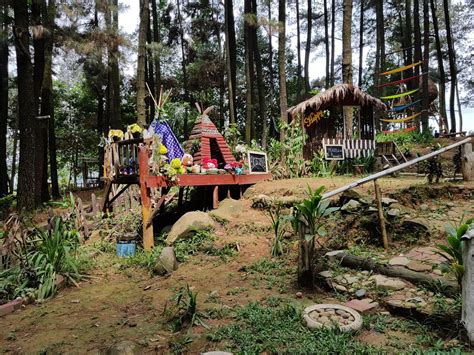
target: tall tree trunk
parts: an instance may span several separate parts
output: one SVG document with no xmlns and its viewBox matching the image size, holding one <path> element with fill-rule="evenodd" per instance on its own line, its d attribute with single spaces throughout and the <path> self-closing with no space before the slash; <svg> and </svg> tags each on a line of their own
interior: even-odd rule
<svg viewBox="0 0 474 355">
<path fill-rule="evenodd" d="M 423 0 L 423 48 L 423 73 L 428 73 L 429 71 L 429 9 L 428 0 Z M 422 77 L 422 107 L 421 120 L 423 133 L 429 132 L 429 105 L 430 107 L 428 84 L 428 74 L 427 74 Z"/>
<path fill-rule="evenodd" d="M 31 8 L 31 20 L 33 31 L 34 61 L 33 81 L 34 83 L 34 103 L 35 115 L 39 115 L 40 99 L 44 79 L 45 59 L 45 33 L 39 30 L 43 25 L 42 16 L 45 6 L 44 0 L 33 0 Z M 47 122 L 44 118 L 39 119 L 35 119 L 35 165 L 34 165 L 36 185 L 34 187 L 35 205 L 40 205 L 40 203 L 49 199 L 49 194 L 47 190 L 47 176 L 44 176 L 45 168 L 47 164 L 44 159 L 47 155 L 47 130 L 46 126 Z"/>
<path fill-rule="evenodd" d="M 308 0 L 307 3 L 307 34 L 305 48 L 305 56 L 304 73 L 305 87 L 307 94 L 311 90 L 309 74 L 309 62 L 311 46 L 312 23 L 312 0 Z"/>
<path fill-rule="evenodd" d="M 19 111 L 17 108 L 17 111 L 15 115 L 15 121 L 13 137 L 13 147 L 12 158 L 11 171 L 11 175 L 9 183 L 9 193 L 12 194 L 14 193 L 14 184 L 17 172 L 17 163 L 19 132 Z"/>
<path fill-rule="evenodd" d="M 118 0 L 112 0 L 112 25 L 113 41 L 111 55 L 110 59 L 111 71 L 111 106 L 110 110 L 111 114 L 110 120 L 113 128 L 122 128 L 121 116 L 120 93 L 120 76 L 118 60 L 119 60 L 118 35 L 119 37 L 118 28 Z"/>
<path fill-rule="evenodd" d="M 179 28 L 182 60 L 181 62 L 183 75 L 184 100 L 189 103 L 190 98 L 189 95 L 188 82 L 187 71 L 186 64 L 187 66 L 186 55 L 184 37 L 184 33 L 182 16 L 180 6 L 180 0 L 177 0 L 177 11 Z M 188 135 L 188 109 L 186 105 L 183 126 L 183 130 L 184 138 L 187 139 Z"/>
<path fill-rule="evenodd" d="M 359 34 L 359 57 L 358 78 L 358 87 L 362 87 L 363 58 L 364 40 L 364 0 L 360 0 L 360 13 Z"/>
<path fill-rule="evenodd" d="M 227 74 L 230 117 L 230 124 L 236 124 L 236 61 L 236 46 L 235 27 L 233 9 L 233 4 L 232 0 L 224 0 L 225 12 L 225 27 L 226 49 L 226 60 Z"/>
<path fill-rule="evenodd" d="M 137 72 L 137 123 L 141 126 L 146 126 L 146 108 L 145 99 L 146 95 L 145 78 L 146 54 L 146 38 L 148 23 L 149 16 L 148 15 L 149 4 L 148 0 L 140 0 L 140 22 L 139 26 L 138 49 Z"/>
<path fill-rule="evenodd" d="M 297 42 L 297 86 L 296 99 L 299 103 L 301 97 L 302 89 L 302 74 L 301 53 L 301 43 L 300 22 L 299 0 L 295 0 L 296 10 Z"/>
<path fill-rule="evenodd" d="M 147 72 L 147 82 L 153 97 L 156 97 L 155 86 L 155 62 L 153 58 L 153 53 L 150 47 L 147 52 L 148 59 L 147 64 L 148 71 Z M 146 101 L 149 108 L 149 116 L 150 124 L 154 120 L 155 116 L 155 106 L 152 98 L 150 96 Z M 147 43 L 153 43 L 152 32 L 152 17 L 149 10 L 149 18 L 147 32 Z"/>
<path fill-rule="evenodd" d="M 254 82 L 253 77 L 253 70 L 254 66 L 253 57 L 253 42 L 251 25 L 251 21 L 255 20 L 254 18 L 250 19 L 252 16 L 252 1 L 245 1 L 244 8 L 244 37 L 245 59 L 246 94 L 246 105 L 245 128 L 245 138 L 246 144 L 250 144 L 252 139 L 253 111 L 254 102 L 253 101 L 253 86 Z"/>
<path fill-rule="evenodd" d="M 254 57 L 256 76 L 257 79 L 256 84 L 258 98 L 259 112 L 260 118 L 262 122 L 262 127 L 261 142 L 262 146 L 266 147 L 267 141 L 267 125 L 266 102 L 265 88 L 263 74 L 262 63 L 256 28 L 252 28 L 252 40 L 254 53 Z M 257 19 L 257 4 L 256 0 L 252 0 L 252 11 Z M 298 80 L 301 84 L 301 72 L 299 72 Z M 300 71 L 301 69 L 301 62 L 299 59 L 300 63 Z"/>
<path fill-rule="evenodd" d="M 269 66 L 268 70 L 269 72 L 269 80 L 270 84 L 269 91 L 269 101 L 270 115 L 272 122 L 273 131 L 269 130 L 269 134 L 274 131 L 276 137 L 278 133 L 278 128 L 275 119 L 276 113 L 275 109 L 277 105 L 274 105 L 275 89 L 275 77 L 273 63 L 273 50 L 272 41 L 273 31 L 273 27 L 274 26 L 270 25 L 268 31 L 268 54 L 269 60 L 268 58 Z M 272 2 L 271 0 L 268 0 L 267 6 L 268 16 L 268 23 L 272 24 L 271 8 Z"/>
<path fill-rule="evenodd" d="M 20 211 L 21 209 L 32 210 L 35 206 L 35 196 L 31 192 L 32 187 L 36 186 L 34 166 L 35 166 L 35 108 L 33 74 L 33 69 L 31 59 L 29 39 L 29 27 L 28 0 L 17 0 L 13 2 L 14 14 L 14 32 L 16 48 L 18 97 L 22 99 L 18 101 L 19 117 L 20 141 L 20 152 L 18 182 L 17 197 L 17 207 Z"/>
<path fill-rule="evenodd" d="M 335 11 L 336 13 L 335 4 L 335 0 L 332 0 L 331 7 L 331 59 L 331 63 L 330 67 L 331 75 L 331 85 L 332 87 L 335 83 L 335 32 Z"/>
<path fill-rule="evenodd" d="M 352 66 L 352 40 L 351 42 L 352 35 L 351 31 L 352 15 L 352 0 L 343 0 L 343 48 L 342 71 L 342 77 L 343 83 L 351 84 L 353 83 Z M 344 122 L 345 130 L 345 138 L 349 139 L 352 138 L 353 120 L 353 112 L 352 107 L 346 105 L 343 109 Z"/>
<path fill-rule="evenodd" d="M 449 8 L 449 4 L 448 0 L 443 0 L 443 5 L 445 20 L 446 28 L 446 32 L 448 47 L 448 54 L 450 69 L 450 75 L 451 79 L 450 86 L 450 112 L 451 128 L 451 132 L 456 132 L 455 102 L 455 91 L 457 80 L 457 73 L 453 41 L 450 20 Z"/>
<path fill-rule="evenodd" d="M 325 88 L 328 89 L 330 85 L 330 58 L 329 37 L 329 26 L 328 17 L 327 0 L 324 0 L 323 4 L 324 8 L 324 26 L 325 36 L 324 40 L 325 46 L 326 59 L 325 60 L 325 70 L 326 68 L 325 75 L 326 75 L 325 80 Z"/>
<path fill-rule="evenodd" d="M 285 66 L 286 62 L 286 47 L 285 49 L 286 41 L 286 0 L 279 0 L 279 25 L 278 48 L 278 65 L 279 69 L 280 109 L 280 119 L 282 124 L 286 124 L 288 121 L 288 112 L 287 114 L 288 106 L 287 99 L 286 76 L 286 70 Z M 285 141 L 285 133 L 282 128 L 280 131 L 280 139 L 282 143 Z M 285 161 L 286 159 L 284 151 L 282 155 L 282 160 Z"/>
<path fill-rule="evenodd" d="M 441 125 L 445 127 L 440 127 L 441 134 L 444 130 L 449 131 L 448 126 L 446 111 L 446 75 L 444 67 L 442 48 L 439 33 L 438 17 L 437 16 L 435 0 L 430 0 L 432 19 L 434 31 L 437 57 L 439 76 L 439 112 Z"/>
<path fill-rule="evenodd" d="M 8 194 L 8 172 L 6 163 L 7 159 L 6 143 L 7 137 L 8 103 L 8 59 L 9 55 L 8 48 L 8 22 L 7 18 L 8 14 L 8 4 L 4 4 L 0 8 L 0 89 L 0 198 Z"/>
<path fill-rule="evenodd" d="M 405 43 L 404 45 L 406 49 L 406 59 L 405 66 L 413 63 L 412 39 L 412 24 L 411 19 L 412 11 L 411 0 L 405 0 L 405 29 L 404 33 L 405 39 Z M 413 76 L 413 70 L 409 69 L 406 73 L 407 77 Z M 410 89 L 413 88 L 413 81 L 408 82 L 408 86 Z"/>
<path fill-rule="evenodd" d="M 417 62 L 422 60 L 422 53 L 421 46 L 422 48 L 421 39 L 420 17 L 419 10 L 419 0 L 414 0 L 413 5 L 414 5 L 413 16 L 414 24 L 413 28 L 414 32 L 414 61 Z M 420 72 L 420 66 L 416 66 L 415 69 L 414 74 L 419 76 Z"/>
<path fill-rule="evenodd" d="M 463 123 L 462 108 L 460 100 L 459 91 L 458 81 L 456 81 L 456 93 L 458 110 L 459 122 L 459 131 L 462 132 L 463 130 Z"/>
<path fill-rule="evenodd" d="M 160 44 L 161 40 L 159 16 L 157 6 L 157 0 L 151 0 L 152 7 L 153 23 L 153 41 L 155 45 Z M 153 61 L 155 65 L 155 91 L 156 98 L 159 94 L 161 89 L 162 82 L 161 84 L 161 69 L 160 54 L 155 52 L 153 55 Z"/>
</svg>

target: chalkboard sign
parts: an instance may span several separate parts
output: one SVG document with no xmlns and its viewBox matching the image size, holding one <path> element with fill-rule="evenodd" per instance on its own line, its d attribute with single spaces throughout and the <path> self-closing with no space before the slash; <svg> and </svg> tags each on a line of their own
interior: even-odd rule
<svg viewBox="0 0 474 355">
<path fill-rule="evenodd" d="M 248 151 L 248 160 L 249 170 L 250 174 L 260 174 L 267 173 L 268 171 L 267 157 L 266 153 L 252 151 Z"/>
<path fill-rule="evenodd" d="M 325 159 L 328 160 L 344 160 L 344 146 L 341 144 L 326 144 L 325 146 L 324 144 Z"/>
</svg>

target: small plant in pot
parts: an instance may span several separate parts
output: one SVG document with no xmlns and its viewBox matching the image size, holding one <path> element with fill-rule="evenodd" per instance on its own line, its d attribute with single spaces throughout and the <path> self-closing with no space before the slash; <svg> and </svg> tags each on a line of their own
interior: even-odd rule
<svg viewBox="0 0 474 355">
<path fill-rule="evenodd" d="M 111 131 L 110 129 L 108 136 L 110 140 L 115 142 L 119 141 L 123 139 L 124 135 L 123 131 L 118 129 L 112 129 Z"/>
<path fill-rule="evenodd" d="M 134 139 L 135 138 L 140 138 L 140 136 L 143 130 L 138 124 L 134 123 L 135 124 L 130 125 L 127 127 L 127 131 L 130 132 Z"/>
</svg>

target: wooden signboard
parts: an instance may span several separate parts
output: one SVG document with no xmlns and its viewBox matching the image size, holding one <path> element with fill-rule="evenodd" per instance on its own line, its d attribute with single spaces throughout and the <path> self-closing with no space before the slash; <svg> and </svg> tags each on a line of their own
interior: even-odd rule
<svg viewBox="0 0 474 355">
<path fill-rule="evenodd" d="M 267 157 L 266 153 L 252 151 L 248 151 L 248 157 L 249 173 L 252 174 L 259 174 L 268 173 L 268 168 Z"/>
<path fill-rule="evenodd" d="M 344 146 L 341 144 L 325 144 L 323 146 L 326 160 L 344 160 Z"/>
</svg>

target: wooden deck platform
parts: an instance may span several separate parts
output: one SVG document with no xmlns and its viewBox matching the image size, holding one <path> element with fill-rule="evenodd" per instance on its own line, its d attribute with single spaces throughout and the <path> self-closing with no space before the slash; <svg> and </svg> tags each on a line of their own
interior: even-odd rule
<svg viewBox="0 0 474 355">
<path fill-rule="evenodd" d="M 230 189 L 238 186 L 241 196 L 244 188 L 260 181 L 272 179 L 272 174 L 264 173 L 237 175 L 229 173 L 225 174 L 185 174 L 179 175 L 172 181 L 166 177 L 151 175 L 149 163 L 150 151 L 139 141 L 132 140 L 128 144 L 123 141 L 112 144 L 109 157 L 105 158 L 105 172 L 108 168 L 110 173 L 106 176 L 106 183 L 103 206 L 103 211 L 111 210 L 112 203 L 132 184 L 138 184 L 140 188 L 143 224 L 143 244 L 146 251 L 154 247 L 153 232 L 153 220 L 164 210 L 166 203 L 172 199 L 168 194 L 172 187 L 178 187 L 178 206 L 183 203 L 184 189 L 188 187 L 206 187 L 212 189 L 212 207 L 217 209 L 219 202 L 219 189 L 227 189 L 227 196 L 230 196 Z M 137 158 L 138 164 L 138 169 L 134 174 L 125 175 L 120 173 L 121 162 L 127 162 L 130 157 Z M 115 196 L 110 196 L 114 185 L 124 186 L 116 190 Z M 154 207 L 152 208 L 154 198 Z"/>
</svg>

